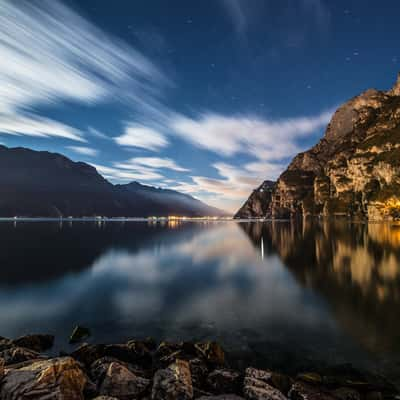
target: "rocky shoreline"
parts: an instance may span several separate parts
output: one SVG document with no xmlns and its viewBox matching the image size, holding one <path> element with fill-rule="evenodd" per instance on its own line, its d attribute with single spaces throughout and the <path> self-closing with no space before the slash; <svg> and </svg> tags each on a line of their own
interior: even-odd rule
<svg viewBox="0 0 400 400">
<path fill-rule="evenodd" d="M 50 335 L 26 335 L 15 340 L 0 338 L 0 398 L 6 400 L 28 399 L 33 400 L 72 400 L 76 399 L 119 400 L 141 399 L 146 400 L 188 400 L 192 399 L 213 400 L 283 400 L 287 399 L 296 400 L 366 400 L 399 399 L 399 393 L 395 386 L 382 377 L 360 372 L 349 366 L 338 367 L 323 371 L 308 371 L 300 372 L 295 376 L 289 376 L 277 371 L 255 369 L 250 366 L 242 371 L 232 369 L 227 363 L 225 352 L 217 342 L 196 343 L 192 342 L 171 343 L 167 342 L 156 343 L 153 339 L 133 340 L 120 344 L 91 344 L 83 343 L 70 353 L 62 353 L 57 357 L 50 357 L 45 354 L 53 345 L 54 337 Z"/>
</svg>

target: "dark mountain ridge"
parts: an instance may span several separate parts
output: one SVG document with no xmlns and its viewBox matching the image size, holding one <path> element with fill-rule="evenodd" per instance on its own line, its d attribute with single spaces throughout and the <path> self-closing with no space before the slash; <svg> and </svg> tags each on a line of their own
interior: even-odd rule
<svg viewBox="0 0 400 400">
<path fill-rule="evenodd" d="M 223 215 L 222 211 L 209 206 L 190 196 L 171 190 L 165 190 L 143 185 L 137 182 L 124 185 L 114 185 L 101 176 L 94 167 L 82 162 L 75 162 L 60 154 L 21 148 L 9 148 L 0 145 L 0 217 L 24 216 L 29 217 L 92 216 L 99 215 L 111 217 L 123 216 L 136 217 L 144 217 L 152 215 L 164 215 L 175 214 L 188 216 Z"/>
</svg>

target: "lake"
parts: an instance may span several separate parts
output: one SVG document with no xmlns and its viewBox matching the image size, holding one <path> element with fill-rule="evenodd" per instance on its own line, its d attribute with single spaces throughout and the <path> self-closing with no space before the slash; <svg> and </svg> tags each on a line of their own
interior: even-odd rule
<svg viewBox="0 0 400 400">
<path fill-rule="evenodd" d="M 55 351 L 72 349 L 66 342 L 74 325 L 81 324 L 92 329 L 92 342 L 116 342 L 149 336 L 167 340 L 212 339 L 221 342 L 228 351 L 235 366 L 252 365 L 277 368 L 287 371 L 313 366 L 348 363 L 384 374 L 399 383 L 400 369 L 400 226 L 385 224 L 357 224 L 318 221 L 303 223 L 277 222 L 176 222 L 150 224 L 146 222 L 18 222 L 0 222 L 0 335 L 13 338 L 28 333 L 51 333 L 56 335 Z"/>
</svg>

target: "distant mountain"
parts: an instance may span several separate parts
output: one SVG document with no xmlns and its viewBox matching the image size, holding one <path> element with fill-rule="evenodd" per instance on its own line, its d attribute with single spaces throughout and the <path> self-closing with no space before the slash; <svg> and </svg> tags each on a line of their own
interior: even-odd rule
<svg viewBox="0 0 400 400">
<path fill-rule="evenodd" d="M 129 203 L 132 209 L 139 198 L 143 201 L 143 207 L 146 207 L 146 214 L 157 215 L 168 215 L 201 216 L 220 216 L 226 214 L 220 210 L 210 206 L 186 194 L 173 190 L 144 185 L 137 182 L 133 182 L 128 184 L 115 186 Z"/>
<path fill-rule="evenodd" d="M 120 216 L 143 217 L 154 215 L 180 214 L 185 216 L 224 215 L 222 211 L 209 206 L 190 196 L 174 191 L 145 186 L 135 182 L 125 185 L 113 185 L 101 176 L 94 167 L 82 162 L 75 162 L 60 154 L 43 151 L 36 151 L 24 148 L 8 148 L 0 145 L 0 217 L 24 216 L 35 217 L 84 216 Z"/>
<path fill-rule="evenodd" d="M 265 197 L 258 211 L 253 208 L 252 216 L 269 216 L 273 218 L 287 218 L 297 216 L 340 216 L 359 219 L 382 220 L 400 219 L 400 74 L 397 82 L 390 91 L 381 91 L 370 89 L 346 102 L 335 112 L 326 130 L 324 137 L 311 149 L 296 156 L 285 171 L 281 174 L 270 196 Z M 244 205 L 244 210 L 252 208 L 254 193 Z"/>
</svg>

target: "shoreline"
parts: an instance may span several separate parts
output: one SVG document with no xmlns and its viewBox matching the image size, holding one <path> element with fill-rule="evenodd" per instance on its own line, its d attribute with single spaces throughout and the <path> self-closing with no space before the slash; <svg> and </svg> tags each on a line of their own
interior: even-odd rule
<svg viewBox="0 0 400 400">
<path fill-rule="evenodd" d="M 290 376 L 280 371 L 256 369 L 250 364 L 241 369 L 232 369 L 227 360 L 229 356 L 217 342 L 157 342 L 151 338 L 130 340 L 124 343 L 112 344 L 88 344 L 83 341 L 90 336 L 90 331 L 82 327 L 76 327 L 69 340 L 77 346 L 71 353 L 62 352 L 57 356 L 49 356 L 45 353 L 52 348 L 55 336 L 36 334 L 13 339 L 0 338 L 0 398 L 19 399 L 30 393 L 30 400 L 50 398 L 59 399 L 79 399 L 127 400 L 131 399 L 156 400 L 190 399 L 227 400 L 305 400 L 309 399 L 336 400 L 363 400 L 398 399 L 400 391 L 384 377 L 357 370 L 350 365 L 334 366 L 318 370 L 299 371 Z"/>
</svg>

